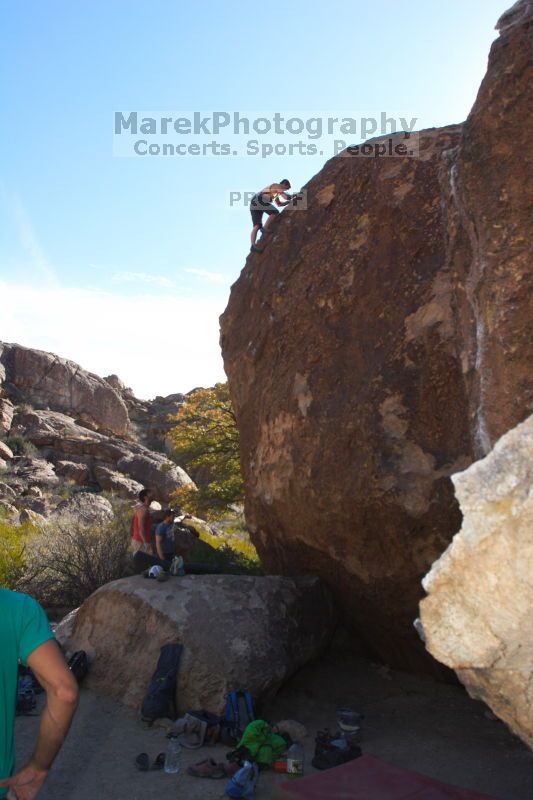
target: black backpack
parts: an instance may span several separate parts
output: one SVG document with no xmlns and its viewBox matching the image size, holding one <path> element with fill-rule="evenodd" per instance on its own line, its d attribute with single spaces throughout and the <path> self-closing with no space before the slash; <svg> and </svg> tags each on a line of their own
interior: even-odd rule
<svg viewBox="0 0 533 800">
<path fill-rule="evenodd" d="M 323 770 L 339 766 L 349 761 L 354 760 L 362 755 L 362 750 L 351 737 L 344 737 L 339 733 L 331 735 L 328 729 L 317 733 L 315 741 L 315 753 L 311 763 L 314 768 L 318 770 Z M 343 747 L 333 743 L 334 742 L 342 743 Z"/>
<path fill-rule="evenodd" d="M 89 666 L 88 658 L 86 652 L 82 650 L 73 653 L 66 664 L 75 677 L 79 684 L 87 674 Z"/>
<path fill-rule="evenodd" d="M 180 660 L 183 649 L 181 644 L 167 644 L 161 647 L 160 656 L 141 707 L 141 716 L 143 720 L 151 724 L 157 719 L 164 717 L 176 718 L 175 707 L 175 698 L 177 678 Z"/>
<path fill-rule="evenodd" d="M 31 715 L 36 707 L 36 701 L 34 685 L 32 676 L 29 674 L 24 674 L 19 676 L 18 682 L 16 706 L 16 715 Z"/>
</svg>

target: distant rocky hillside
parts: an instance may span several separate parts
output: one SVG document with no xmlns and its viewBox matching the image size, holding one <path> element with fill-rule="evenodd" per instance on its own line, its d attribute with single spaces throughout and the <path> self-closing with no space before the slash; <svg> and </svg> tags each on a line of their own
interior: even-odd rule
<svg viewBox="0 0 533 800">
<path fill-rule="evenodd" d="M 487 72 L 466 123 L 414 134 L 420 157 L 334 157 L 307 185 L 308 208 L 304 213 L 288 209 L 272 223 L 263 254 L 251 253 L 221 319 L 221 344 L 239 429 L 246 488 L 246 517 L 265 568 L 283 574 L 318 573 L 334 588 L 355 637 L 377 656 L 401 668 L 434 668 L 412 626 L 423 594 L 421 580 L 461 527 L 461 515 L 450 476 L 487 454 L 499 437 L 525 419 L 531 409 L 531 232 L 533 224 L 530 184 L 533 3 L 521 0 L 499 20 L 499 38 L 492 44 Z"/>
<path fill-rule="evenodd" d="M 102 378 L 59 356 L 13 344 L 0 343 L 0 468 L 9 474 L 10 487 L 0 484 L 0 500 L 4 506 L 21 507 L 44 516 L 49 514 L 60 497 L 58 487 L 68 484 L 95 492 L 108 490 L 123 498 L 132 498 L 144 487 L 152 488 L 160 502 L 166 502 L 175 489 L 192 480 L 164 454 L 166 433 L 171 425 L 168 417 L 178 411 L 184 399 L 180 393 L 150 401 L 139 401 L 116 375 Z"/>
</svg>

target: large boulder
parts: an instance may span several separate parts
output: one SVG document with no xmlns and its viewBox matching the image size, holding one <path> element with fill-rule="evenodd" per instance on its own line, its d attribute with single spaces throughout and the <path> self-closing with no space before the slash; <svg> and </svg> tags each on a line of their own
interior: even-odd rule
<svg viewBox="0 0 533 800">
<path fill-rule="evenodd" d="M 114 388 L 102 378 L 84 370 L 76 363 L 49 353 L 20 346 L 16 344 L 0 344 L 0 362 L 3 368 L 5 387 L 21 402 L 66 413 L 99 430 L 121 436 L 127 435 L 129 428 L 129 418 L 126 406 L 122 398 Z"/>
<path fill-rule="evenodd" d="M 110 502 L 103 496 L 88 492 L 77 492 L 67 499 L 59 503 L 52 515 L 52 518 L 61 518 L 66 519 L 71 518 L 77 521 L 81 521 L 88 524 L 106 523 L 112 520 L 114 516 L 113 508 Z"/>
<path fill-rule="evenodd" d="M 13 457 L 13 452 L 8 445 L 4 442 L 0 440 L 0 457 L 4 460 L 11 460 Z"/>
<path fill-rule="evenodd" d="M 79 462 L 75 462 L 67 460 L 59 460 L 55 462 L 55 468 L 56 474 L 79 485 L 83 485 L 86 484 L 90 477 L 90 471 L 87 465 Z"/>
<path fill-rule="evenodd" d="M 129 452 L 117 462 L 117 469 L 126 474 L 135 481 L 143 485 L 154 489 L 159 499 L 163 501 L 168 501 L 177 488 L 186 485 L 194 483 L 183 469 L 176 465 L 165 456 L 145 449 L 138 446 L 139 450 Z"/>
<path fill-rule="evenodd" d="M 65 445 L 64 449 L 68 451 L 70 442 L 77 443 L 80 450 L 83 442 L 106 442 L 109 437 L 87 428 L 77 422 L 70 416 L 64 413 L 50 410 L 38 410 L 28 409 L 15 413 L 12 423 L 12 434 L 19 434 L 39 448 L 51 447 L 58 450 L 58 445 L 62 440 Z"/>
<path fill-rule="evenodd" d="M 374 655 L 407 669 L 429 660 L 411 628 L 421 594 L 420 580 L 460 525 L 460 515 L 448 476 L 471 462 L 473 449 L 461 363 L 453 317 L 451 280 L 446 255 L 446 221 L 442 214 L 440 173 L 443 152 L 458 144 L 461 129 L 425 131 L 419 135 L 420 158 L 369 160 L 334 158 L 308 185 L 308 211 L 285 213 L 275 222 L 265 254 L 250 256 L 222 318 L 222 350 L 241 438 L 241 456 L 246 486 L 246 517 L 265 569 L 289 575 L 311 570 L 330 582 L 342 604 L 348 622 Z"/>
<path fill-rule="evenodd" d="M 533 204 L 531 200 L 532 160 L 530 130 L 533 76 L 532 51 L 533 3 L 529 0 L 519 0 L 498 21 L 499 38 L 492 44 L 487 71 L 470 114 L 465 123 L 456 162 L 449 172 L 455 210 L 460 221 L 460 230 L 456 230 L 454 219 L 450 220 L 452 243 L 450 258 L 457 268 L 457 298 L 463 313 L 464 350 L 469 353 L 467 380 L 471 426 L 481 447 L 477 447 L 476 456 L 486 454 L 501 435 L 522 421 L 532 409 L 531 363 L 532 359 L 531 310 L 528 300 L 532 281 L 532 265 L 530 235 L 533 225 Z M 470 310 L 472 321 L 465 325 L 465 310 Z M 463 237 L 468 240 L 467 254 L 464 249 Z"/>
<path fill-rule="evenodd" d="M 95 466 L 94 471 L 95 477 L 101 489 L 111 491 L 115 493 L 120 497 L 127 499 L 136 498 L 143 488 L 142 484 L 128 477 L 117 471 L 104 466 Z"/>
<path fill-rule="evenodd" d="M 14 489 L 9 485 L 3 482 L 0 482 L 0 498 L 3 497 L 11 499 L 16 499 L 16 493 Z"/>
<path fill-rule="evenodd" d="M 86 681 L 88 686 L 112 695 L 130 706 L 139 707 L 157 662 L 161 645 L 179 641 L 184 647 L 177 686 L 177 702 L 180 713 L 192 708 L 207 708 L 215 713 L 223 711 L 226 694 L 233 689 L 249 689 L 258 700 L 275 692 L 284 681 L 300 667 L 320 652 L 333 632 L 336 623 L 331 597 L 319 580 L 311 577 L 298 578 L 226 576 L 189 576 L 160 583 L 137 576 L 112 582 L 98 590 L 81 606 L 74 619 L 70 616 L 63 627 L 59 626 L 57 635 L 67 649 L 85 649 L 91 660 L 91 668 Z"/>
<path fill-rule="evenodd" d="M 42 458 L 18 456 L 14 458 L 11 463 L 11 479 L 13 484 L 17 486 L 21 493 L 33 487 L 39 487 L 49 489 L 54 489 L 60 482 L 60 478 L 56 475 L 53 464 Z"/>
<path fill-rule="evenodd" d="M 272 223 L 263 254 L 251 253 L 221 319 L 221 345 L 241 438 L 241 456 L 246 486 L 246 516 L 266 570 L 288 574 L 311 571 L 329 581 L 341 602 L 348 623 L 373 654 L 402 668 L 429 666 L 429 660 L 411 625 L 421 597 L 420 580 L 460 527 L 461 516 L 449 476 L 483 456 L 502 433 L 530 413 L 532 393 L 528 381 L 531 347 L 527 252 L 533 209 L 524 190 L 524 155 L 529 149 L 528 128 L 531 81 L 525 66 L 530 49 L 531 3 L 521 2 L 502 25 L 500 39 L 492 45 L 487 75 L 466 125 L 423 131 L 410 140 L 419 157 L 372 158 L 340 157 L 333 159 L 307 184 L 307 211 L 287 210 Z"/>
<path fill-rule="evenodd" d="M 462 529 L 422 582 L 429 596 L 420 605 L 422 627 L 427 647 L 434 657 L 455 670 L 471 696 L 481 699 L 533 748 L 533 500 L 532 491 L 533 469 L 533 415 L 527 420 L 503 436 L 489 455 L 452 478 L 464 517 Z"/>
<path fill-rule="evenodd" d="M 0 435 L 6 435 L 10 430 L 14 412 L 14 407 L 12 402 L 6 398 L 0 397 Z"/>
</svg>

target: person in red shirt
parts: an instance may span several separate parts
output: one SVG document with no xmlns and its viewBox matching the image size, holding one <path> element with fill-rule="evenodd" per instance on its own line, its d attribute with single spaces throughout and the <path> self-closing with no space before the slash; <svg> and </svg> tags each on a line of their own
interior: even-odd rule
<svg viewBox="0 0 533 800">
<path fill-rule="evenodd" d="M 131 545 L 133 552 L 142 551 L 150 554 L 154 554 L 152 531 L 152 518 L 149 509 L 153 496 L 149 489 L 142 489 L 139 494 L 139 503 L 135 509 L 132 525 L 132 536 Z"/>
</svg>

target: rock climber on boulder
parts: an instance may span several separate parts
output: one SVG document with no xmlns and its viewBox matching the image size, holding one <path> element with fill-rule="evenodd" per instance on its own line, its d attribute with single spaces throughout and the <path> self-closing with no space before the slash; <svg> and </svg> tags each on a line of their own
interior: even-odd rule
<svg viewBox="0 0 533 800">
<path fill-rule="evenodd" d="M 279 207 L 287 206 L 292 201 L 292 196 L 287 193 L 291 186 L 289 180 L 284 179 L 278 183 L 273 183 L 255 194 L 250 203 L 250 209 L 253 226 L 251 234 L 251 250 L 255 252 L 263 252 L 256 244 L 257 235 L 261 229 L 264 235 L 272 221 L 279 212 L 274 203 Z M 267 219 L 263 227 L 262 218 L 266 212 Z"/>
</svg>

